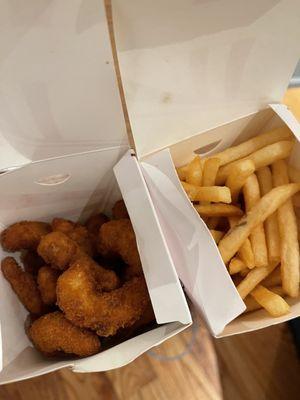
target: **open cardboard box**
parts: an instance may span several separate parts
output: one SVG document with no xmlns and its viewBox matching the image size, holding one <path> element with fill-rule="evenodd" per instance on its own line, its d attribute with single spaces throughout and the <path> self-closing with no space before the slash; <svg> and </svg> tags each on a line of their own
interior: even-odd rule
<svg viewBox="0 0 300 400">
<path fill-rule="evenodd" d="M 49 360 L 41 356 L 32 346 L 24 332 L 24 323 L 26 312 L 1 274 L 0 279 L 1 361 L 0 383 L 12 382 L 40 375 L 67 366 L 78 372 L 103 371 L 125 365 L 147 350 L 184 329 L 191 323 L 191 317 L 183 291 L 139 165 L 129 148 L 115 74 L 103 2 L 96 0 L 64 2 L 57 0 L 46 2 L 27 1 L 24 9 L 20 10 L 16 3 L 8 0 L 3 2 L 1 10 L 1 19 L 6 26 L 0 40 L 1 93 L 0 98 L 0 169 L 5 172 L 1 175 L 0 224 L 1 229 L 16 221 L 29 219 L 49 221 L 56 215 L 74 220 L 84 219 L 93 212 L 103 211 L 109 213 L 114 202 L 123 196 L 133 224 L 144 271 L 158 327 L 93 356 L 82 359 Z M 7 255 L 0 249 L 0 259 Z"/>
<path fill-rule="evenodd" d="M 192 300 L 201 311 L 214 335 L 218 337 L 255 330 L 293 318 L 300 315 L 300 304 L 298 300 L 291 300 L 291 313 L 281 318 L 271 318 L 262 310 L 242 316 L 245 306 L 234 286 L 213 240 L 206 227 L 182 189 L 174 167 L 182 165 L 191 160 L 194 151 L 204 154 L 212 154 L 260 133 L 282 125 L 287 125 L 299 141 L 300 137 L 300 125 L 289 111 L 280 102 L 299 57 L 300 3 L 287 0 L 256 0 L 252 1 L 224 0 L 206 2 L 190 0 L 169 0 L 155 1 L 148 5 L 146 0 L 133 0 L 125 3 L 121 0 L 113 0 L 113 15 L 118 56 L 126 101 L 138 158 L 178 274 Z M 299 167 L 300 144 L 297 143 L 290 162 Z"/>
</svg>

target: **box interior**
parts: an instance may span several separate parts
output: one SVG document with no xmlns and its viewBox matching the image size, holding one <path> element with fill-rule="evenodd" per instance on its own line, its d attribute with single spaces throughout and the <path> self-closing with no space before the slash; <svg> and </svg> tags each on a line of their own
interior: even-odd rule
<svg viewBox="0 0 300 400">
<path fill-rule="evenodd" d="M 243 311 L 242 302 L 234 287 L 227 282 L 231 279 L 220 257 L 215 243 L 197 212 L 191 213 L 192 205 L 182 188 L 174 167 L 182 165 L 192 157 L 193 150 L 198 149 L 202 155 L 211 155 L 233 144 L 237 144 L 259 134 L 281 126 L 288 125 L 290 129 L 294 127 L 293 133 L 299 132 L 299 124 L 289 110 L 284 105 L 275 105 L 259 112 L 231 122 L 176 144 L 168 150 L 164 150 L 146 158 L 142 163 L 146 181 L 149 186 L 162 226 L 166 226 L 165 233 L 172 256 L 179 276 L 184 283 L 187 292 L 203 313 L 214 335 L 220 337 L 232 334 L 245 332 L 261 328 L 300 316 L 300 303 L 294 300 L 288 301 L 291 305 L 291 312 L 282 318 L 271 318 L 263 311 L 253 312 L 233 319 Z M 297 141 L 289 162 L 297 168 L 300 164 L 300 146 Z M 197 233 L 201 252 L 198 258 L 189 258 L 188 251 L 195 245 L 193 244 Z M 208 149 L 217 143 L 215 147 L 204 154 L 200 149 Z M 183 270 L 181 266 L 188 267 L 189 271 Z M 179 243 L 184 243 L 181 249 Z M 189 280 L 189 276 L 195 278 Z M 198 290 L 199 296 L 195 296 Z M 174 209 L 172 213 L 172 203 Z M 180 236 L 176 233 L 180 231 Z"/>
<path fill-rule="evenodd" d="M 91 213 L 102 211 L 109 214 L 114 203 L 122 196 L 113 171 L 115 165 L 128 150 L 128 146 L 120 147 L 84 153 L 77 155 L 35 162 L 14 171 L 6 172 L 0 176 L 2 195 L 0 201 L 0 217 L 1 229 L 14 222 L 29 219 L 49 221 L 56 215 L 73 220 L 85 220 Z M 3 370 L 0 374 L 0 383 L 23 379 L 38 375 L 66 366 L 71 366 L 78 371 L 99 371 L 118 367 L 126 364 L 148 349 L 183 329 L 191 322 L 190 316 L 181 287 L 169 285 L 178 301 L 178 308 L 186 312 L 185 317 L 173 307 L 172 314 L 168 313 L 170 306 L 165 309 L 163 305 L 159 305 L 156 294 L 161 295 L 161 288 L 168 287 L 168 280 L 176 276 L 175 269 L 161 257 L 159 267 L 165 269 L 172 268 L 171 272 L 162 275 L 162 280 L 152 275 L 157 272 L 146 268 L 145 275 L 155 311 L 161 323 L 181 321 L 161 326 L 144 334 L 94 356 L 79 360 L 68 359 L 59 361 L 45 359 L 32 347 L 24 331 L 24 321 L 27 314 L 6 280 L 0 274 L 0 287 L 1 295 L 0 310 Z M 129 180 L 136 192 L 143 193 L 144 187 L 139 188 L 140 183 L 136 181 L 134 172 Z M 141 257 L 148 267 L 148 248 L 143 247 Z M 0 259 L 9 254 L 0 249 Z M 144 221 L 147 225 L 149 215 L 144 211 Z M 137 236 L 144 236 L 138 225 Z M 140 193 L 135 199 L 140 204 Z M 128 209 L 130 214 L 134 205 L 130 205 Z M 136 215 L 131 215 L 132 221 L 136 220 Z M 158 237 L 155 243 L 160 243 Z M 143 207 L 147 208 L 146 202 Z"/>
</svg>

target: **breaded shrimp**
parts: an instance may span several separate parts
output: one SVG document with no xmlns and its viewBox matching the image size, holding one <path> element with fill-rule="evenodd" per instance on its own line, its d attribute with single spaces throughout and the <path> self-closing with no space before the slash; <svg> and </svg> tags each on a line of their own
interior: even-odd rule
<svg viewBox="0 0 300 400">
<path fill-rule="evenodd" d="M 75 263 L 59 277 L 57 284 L 57 304 L 64 313 L 67 319 L 79 327 L 89 328 L 96 331 L 99 336 L 107 336 L 114 335 L 121 328 L 128 327 L 135 323 L 143 313 L 149 301 L 149 296 L 145 282 L 142 277 L 137 277 L 127 282 L 120 288 L 107 292 L 99 291 L 99 282 L 95 268 L 85 267 L 79 263 Z"/>
<path fill-rule="evenodd" d="M 43 259 L 45 263 L 50 265 L 54 268 L 62 270 L 68 268 L 69 264 L 77 258 L 82 252 L 77 244 L 65 234 L 59 231 L 55 231 L 50 233 L 42 238 L 37 249 L 38 253 Z"/>
<path fill-rule="evenodd" d="M 70 354 L 74 354 L 81 357 L 89 356 L 98 353 L 100 350 L 100 341 L 96 334 L 90 331 L 75 326 L 65 318 L 61 312 L 57 311 L 45 315 L 34 321 L 28 329 L 28 335 L 35 347 L 45 355 L 48 356 L 53 356 L 57 355 L 61 352 Z"/>
<path fill-rule="evenodd" d="M 21 256 L 21 260 L 25 271 L 30 273 L 34 276 L 36 276 L 40 268 L 45 265 L 45 263 L 43 259 L 34 251 L 27 250 L 22 252 Z"/>
<path fill-rule="evenodd" d="M 36 250 L 37 247 L 42 237 L 50 232 L 51 228 L 49 224 L 43 222 L 33 221 L 22 221 L 11 225 L 1 233 L 1 243 L 4 250 L 8 251 L 13 252 L 25 249 L 32 250 Z"/>
<path fill-rule="evenodd" d="M 118 200 L 114 205 L 112 209 L 113 218 L 116 219 L 129 219 L 129 216 L 124 200 Z"/>
<path fill-rule="evenodd" d="M 106 223 L 101 226 L 99 234 L 98 247 L 100 254 L 104 255 L 113 253 L 121 257 L 124 262 L 128 265 L 128 269 L 126 272 L 127 277 L 137 276 L 142 274 L 142 270 L 141 263 L 136 242 L 135 234 L 131 223 L 129 219 L 121 219 L 119 220 L 113 220 Z"/>
<path fill-rule="evenodd" d="M 37 314 L 41 314 L 45 311 L 43 303 L 36 283 L 33 277 L 29 272 L 23 271 L 16 261 L 13 257 L 7 257 L 2 260 L 1 265 L 2 272 L 4 276 L 9 283 L 21 302 L 24 306 L 30 313 Z"/>
<path fill-rule="evenodd" d="M 59 271 L 54 269 L 49 266 L 44 266 L 40 268 L 38 272 L 37 279 L 38 288 L 40 292 L 41 296 L 43 302 L 48 305 L 52 305 L 56 303 L 56 286 L 57 280 L 60 274 L 60 272 Z"/>
</svg>

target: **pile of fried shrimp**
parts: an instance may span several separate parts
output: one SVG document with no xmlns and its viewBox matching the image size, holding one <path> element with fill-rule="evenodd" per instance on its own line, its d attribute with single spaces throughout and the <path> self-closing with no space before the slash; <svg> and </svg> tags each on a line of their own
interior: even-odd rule
<svg viewBox="0 0 300 400">
<path fill-rule="evenodd" d="M 25 323 L 25 330 L 33 345 L 43 354 L 50 357 L 68 355 L 83 357 L 98 353 L 104 347 L 128 338 L 154 324 L 155 318 L 143 274 L 134 231 L 123 200 L 119 200 L 113 207 L 111 220 L 102 213 L 93 215 L 83 224 L 60 218 L 54 218 L 51 223 L 35 221 L 21 221 L 10 226 L 1 233 L 1 245 L 6 252 L 21 252 L 21 267 L 13 256 L 4 258 L 1 263 L 1 269 L 4 277 L 29 313 Z"/>
</svg>

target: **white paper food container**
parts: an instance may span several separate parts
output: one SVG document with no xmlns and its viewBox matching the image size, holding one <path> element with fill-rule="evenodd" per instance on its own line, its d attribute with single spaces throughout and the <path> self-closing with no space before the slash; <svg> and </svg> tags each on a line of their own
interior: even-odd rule
<svg viewBox="0 0 300 400">
<path fill-rule="evenodd" d="M 123 195 L 134 227 L 148 288 L 159 327 L 96 355 L 82 359 L 56 361 L 45 359 L 33 348 L 26 336 L 23 327 L 26 312 L 0 273 L 1 365 L 0 384 L 37 376 L 67 366 L 78 372 L 102 371 L 123 366 L 144 352 L 187 327 L 191 321 L 190 313 L 167 245 L 139 165 L 129 149 L 122 110 L 115 75 L 103 3 L 97 0 L 64 2 L 59 0 L 48 2 L 27 1 L 22 9 L 14 2 L 6 0 L 1 3 L 0 72 L 0 170 L 7 171 L 0 176 L 0 229 L 18 220 L 29 219 L 50 221 L 55 215 L 72 219 L 84 218 L 96 211 L 109 212 L 115 201 Z M 7 254 L 0 250 L 1 259 Z"/>
<path fill-rule="evenodd" d="M 300 140 L 300 126 L 291 113 L 280 102 L 299 57 L 300 13 L 300 2 L 287 0 L 267 1 L 225 0 L 205 2 L 190 0 L 159 0 L 149 3 L 145 0 L 113 0 L 113 15 L 120 70 L 137 154 L 156 210 L 178 274 L 187 292 L 202 312 L 214 336 L 223 336 L 250 331 L 281 322 L 300 315 L 300 302 L 292 301 L 291 313 L 281 318 L 272 318 L 260 311 L 236 318 L 246 309 L 228 274 L 215 244 L 206 227 L 185 194 L 177 177 L 173 162 L 177 167 L 191 160 L 193 151 L 198 150 L 202 154 L 212 154 L 274 127 L 286 124 Z M 299 161 L 300 145 L 296 144 L 291 162 L 296 165 Z"/>
</svg>

